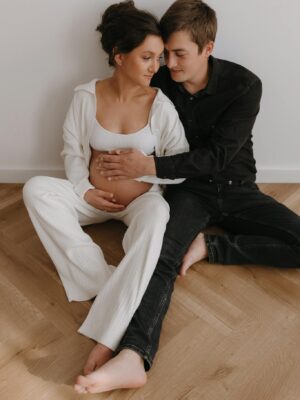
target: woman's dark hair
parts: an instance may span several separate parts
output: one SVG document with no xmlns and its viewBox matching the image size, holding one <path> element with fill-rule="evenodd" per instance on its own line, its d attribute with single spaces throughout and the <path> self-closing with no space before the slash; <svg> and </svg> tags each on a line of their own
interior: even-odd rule
<svg viewBox="0 0 300 400">
<path fill-rule="evenodd" d="M 158 21 L 155 16 L 148 12 L 136 8 L 133 1 L 124 1 L 117 4 L 113 4 L 107 8 L 102 16 L 101 22 L 95 30 L 101 32 L 101 44 L 103 49 L 109 56 L 109 65 L 114 66 L 115 62 L 114 58 L 117 53 L 128 53 L 141 44 L 145 39 L 149 35 L 161 36 Z"/>
</svg>

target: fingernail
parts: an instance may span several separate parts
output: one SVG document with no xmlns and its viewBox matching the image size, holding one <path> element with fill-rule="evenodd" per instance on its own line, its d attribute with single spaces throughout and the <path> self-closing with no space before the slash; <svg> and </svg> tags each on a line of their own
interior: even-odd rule
<svg viewBox="0 0 300 400">
<path fill-rule="evenodd" d="M 109 177 L 107 179 L 108 181 L 112 181 L 110 180 L 113 178 Z M 103 174 L 103 173 L 104 172 L 100 173 Z"/>
</svg>

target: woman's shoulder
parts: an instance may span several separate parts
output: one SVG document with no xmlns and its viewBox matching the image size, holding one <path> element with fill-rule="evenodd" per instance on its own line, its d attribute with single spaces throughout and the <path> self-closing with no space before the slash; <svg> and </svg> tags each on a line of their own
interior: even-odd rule
<svg viewBox="0 0 300 400">
<path fill-rule="evenodd" d="M 77 92 L 85 92 L 93 94 L 95 94 L 96 90 L 96 85 L 100 80 L 96 78 L 86 83 L 77 85 L 74 90 L 75 94 Z"/>
<path fill-rule="evenodd" d="M 161 89 L 153 87 L 157 92 L 151 111 L 151 119 L 152 127 L 154 128 L 156 127 L 158 132 L 161 132 L 162 128 L 173 123 L 178 118 L 178 114 L 174 105 L 170 99 L 163 93 Z"/>
<path fill-rule="evenodd" d="M 153 87 L 153 88 L 156 92 L 156 95 L 153 106 L 159 110 L 159 109 L 162 111 L 171 110 L 175 110 L 175 107 L 171 100 L 165 95 L 161 89 L 157 87 Z"/>
</svg>

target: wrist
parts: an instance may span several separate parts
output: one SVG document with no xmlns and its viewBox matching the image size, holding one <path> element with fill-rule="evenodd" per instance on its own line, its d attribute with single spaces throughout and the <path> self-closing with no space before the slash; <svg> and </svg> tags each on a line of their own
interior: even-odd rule
<svg viewBox="0 0 300 400">
<path fill-rule="evenodd" d="M 156 176 L 156 167 L 154 157 L 153 155 L 149 156 L 148 155 L 147 160 L 145 173 L 144 175 L 152 176 Z"/>
<path fill-rule="evenodd" d="M 88 199 L 92 190 L 93 189 L 88 189 L 85 193 L 83 197 L 83 198 L 87 203 L 88 201 Z"/>
</svg>

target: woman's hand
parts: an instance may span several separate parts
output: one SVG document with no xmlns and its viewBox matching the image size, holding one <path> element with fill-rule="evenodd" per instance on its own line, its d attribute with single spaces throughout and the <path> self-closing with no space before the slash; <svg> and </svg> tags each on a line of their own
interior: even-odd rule
<svg viewBox="0 0 300 400">
<path fill-rule="evenodd" d="M 87 203 L 100 210 L 110 212 L 115 212 L 122 211 L 125 207 L 124 205 L 118 204 L 117 204 L 113 194 L 108 192 L 103 191 L 98 189 L 90 189 L 85 193 L 84 198 Z"/>
</svg>

